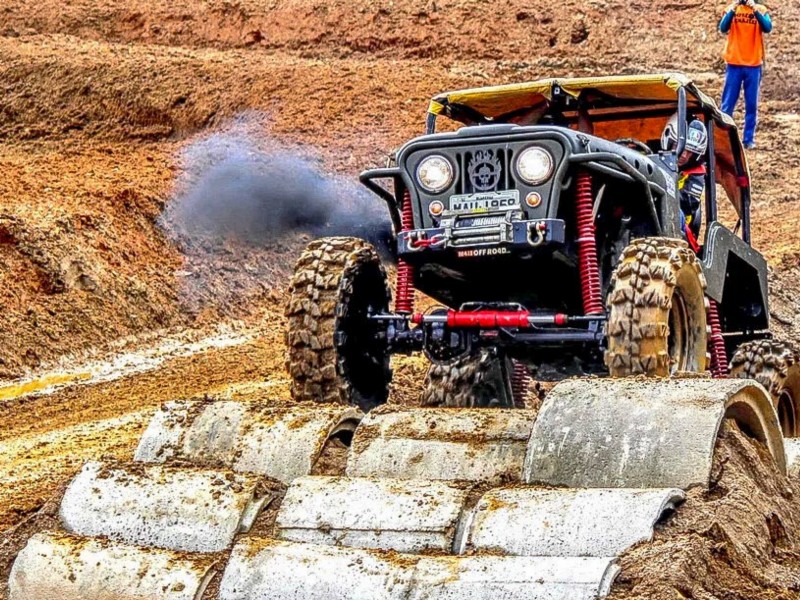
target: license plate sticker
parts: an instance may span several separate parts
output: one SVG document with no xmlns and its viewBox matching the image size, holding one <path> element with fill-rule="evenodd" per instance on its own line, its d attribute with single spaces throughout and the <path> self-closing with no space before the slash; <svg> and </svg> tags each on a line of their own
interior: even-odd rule
<svg viewBox="0 0 800 600">
<path fill-rule="evenodd" d="M 519 190 L 505 190 L 507 191 L 489 192 L 472 194 L 458 195 L 451 196 L 449 200 L 449 208 L 451 212 L 458 214 L 476 214 L 492 212 L 503 212 L 520 208 Z"/>
</svg>

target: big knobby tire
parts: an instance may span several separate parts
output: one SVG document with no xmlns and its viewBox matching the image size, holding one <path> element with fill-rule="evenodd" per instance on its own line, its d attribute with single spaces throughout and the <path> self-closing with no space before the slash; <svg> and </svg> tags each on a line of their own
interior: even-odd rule
<svg viewBox="0 0 800 600">
<path fill-rule="evenodd" d="M 607 298 L 608 319 L 606 330 L 608 347 L 605 356 L 605 363 L 613 377 L 641 375 L 666 377 L 676 372 L 702 372 L 706 370 L 707 358 L 707 325 L 705 292 L 706 282 L 699 262 L 686 243 L 680 240 L 665 238 L 645 238 L 634 242 L 625 249 L 613 276 L 611 290 Z"/>
<path fill-rule="evenodd" d="M 385 338 L 378 335 L 378 327 L 366 317 L 368 313 L 388 312 L 390 297 L 386 274 L 374 247 L 362 239 L 333 236 L 312 242 L 298 259 L 290 286 L 290 297 L 286 312 L 288 323 L 286 338 L 288 351 L 287 367 L 291 380 L 291 393 L 294 400 L 352 404 L 366 411 L 387 401 L 391 372 Z"/>
<path fill-rule="evenodd" d="M 446 363 L 432 363 L 426 375 L 421 400 L 422 406 L 439 406 L 469 408 L 513 408 L 525 403 L 520 399 L 515 403 L 512 381 L 514 365 L 512 359 L 499 355 L 495 349 L 482 349 L 475 354 Z"/>
<path fill-rule="evenodd" d="M 747 342 L 741 345 L 736 351 L 731 362 L 731 376 L 756 380 L 769 391 L 778 414 L 779 420 L 784 437 L 800 437 L 800 355 L 791 343 L 766 339 Z"/>
</svg>

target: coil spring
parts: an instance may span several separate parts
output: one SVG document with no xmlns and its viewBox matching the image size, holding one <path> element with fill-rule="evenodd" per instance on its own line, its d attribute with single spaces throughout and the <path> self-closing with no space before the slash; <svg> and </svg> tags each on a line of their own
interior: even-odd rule
<svg viewBox="0 0 800 600">
<path fill-rule="evenodd" d="M 413 313 L 415 301 L 413 284 L 414 268 L 401 257 L 398 261 L 396 280 L 396 299 L 395 308 L 397 313 Z M 413 229 L 413 210 L 411 202 L 410 193 L 406 190 L 403 196 L 403 202 L 401 210 L 401 221 L 402 231 L 407 231 Z"/>
<path fill-rule="evenodd" d="M 709 298 L 708 319 L 711 331 L 709 342 L 711 358 L 711 372 L 713 378 L 724 378 L 729 374 L 728 369 L 728 363 L 724 339 L 722 335 L 718 306 L 716 301 Z"/>
<path fill-rule="evenodd" d="M 587 315 L 603 313 L 602 296 L 596 246 L 596 231 L 593 215 L 592 178 L 587 172 L 582 172 L 577 175 L 576 194 L 576 203 L 579 265 L 582 297 L 584 312 Z"/>
<path fill-rule="evenodd" d="M 526 395 L 530 381 L 530 376 L 527 368 L 524 363 L 517 361 L 513 361 L 513 368 L 511 378 L 511 388 L 514 404 L 518 408 L 524 408 Z"/>
</svg>

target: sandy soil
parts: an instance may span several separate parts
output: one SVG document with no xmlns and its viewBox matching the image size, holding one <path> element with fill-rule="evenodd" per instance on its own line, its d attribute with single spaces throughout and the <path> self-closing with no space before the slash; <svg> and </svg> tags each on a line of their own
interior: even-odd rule
<svg viewBox="0 0 800 600">
<path fill-rule="evenodd" d="M 800 511 L 794 491 L 797 487 L 797 478 L 788 479 L 778 471 L 765 448 L 741 432 L 735 425 L 727 423 L 718 439 L 710 489 L 695 488 L 688 492 L 686 501 L 667 522 L 658 527 L 653 542 L 639 544 L 623 554 L 620 563 L 622 571 L 609 598 L 616 600 L 664 600 L 680 598 L 739 600 L 800 599 L 799 582 L 800 554 L 797 537 Z"/>
<path fill-rule="evenodd" d="M 361 169 L 381 164 L 394 146 L 422 131 L 427 98 L 443 89 L 529 79 L 544 76 L 682 69 L 696 76 L 708 92 L 717 95 L 722 85 L 721 40 L 712 29 L 721 6 L 681 0 L 659 5 L 644 1 L 570 0 L 539 7 L 517 0 L 496 4 L 475 0 L 416 0 L 405 2 L 291 0 L 283 2 L 173 0 L 0 2 L 0 307 L 0 384 L 156 344 L 165 334 L 200 339 L 221 321 L 235 319 L 264 335 L 236 346 L 168 359 L 157 369 L 100 383 L 91 382 L 0 403 L 0 530 L 11 527 L 45 504 L 47 499 L 86 458 L 129 456 L 149 415 L 165 399 L 208 394 L 286 396 L 280 307 L 287 274 L 304 240 L 297 235 L 254 244 L 216 241 L 188 249 L 171 237 L 159 218 L 172 199 L 183 169 L 182 149 L 213 132 L 226 131 L 243 113 L 266 145 L 287 145 L 352 181 Z M 758 150 L 752 154 L 754 243 L 772 262 L 772 310 L 776 331 L 800 341 L 798 288 L 800 241 L 794 227 L 800 215 L 800 113 L 797 55 L 800 4 L 786 2 L 772 8 L 777 30 L 770 38 Z M 398 361 L 397 398 L 413 402 L 424 364 L 418 359 Z M 713 597 L 709 587 L 694 597 Z"/>
</svg>

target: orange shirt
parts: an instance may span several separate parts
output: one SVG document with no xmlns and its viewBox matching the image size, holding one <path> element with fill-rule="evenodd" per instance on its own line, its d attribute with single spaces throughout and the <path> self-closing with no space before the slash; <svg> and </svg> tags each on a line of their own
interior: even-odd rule
<svg viewBox="0 0 800 600">
<path fill-rule="evenodd" d="M 763 33 L 753 10 L 745 5 L 737 5 L 734 18 L 727 36 L 727 40 L 723 56 L 725 61 L 729 64 L 739 66 L 761 66 L 764 60 L 764 46 Z M 757 3 L 755 9 L 763 14 L 767 12 L 767 8 Z"/>
</svg>

